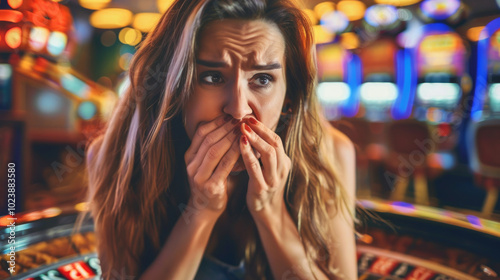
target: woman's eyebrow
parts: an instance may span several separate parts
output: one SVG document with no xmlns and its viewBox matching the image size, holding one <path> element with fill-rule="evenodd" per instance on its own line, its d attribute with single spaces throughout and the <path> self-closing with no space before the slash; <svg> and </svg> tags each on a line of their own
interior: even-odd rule
<svg viewBox="0 0 500 280">
<path fill-rule="evenodd" d="M 230 66 L 226 63 L 225 62 L 209 61 L 198 59 L 197 58 L 196 63 L 207 67 L 214 68 L 221 68 L 228 67 Z"/>
<path fill-rule="evenodd" d="M 200 59 L 196 59 L 196 63 L 201 65 L 204 66 L 212 68 L 225 68 L 230 66 L 225 62 L 215 61 L 209 61 Z M 270 70 L 281 69 L 282 67 L 280 63 L 271 63 L 273 64 L 261 65 L 255 65 L 251 66 L 251 69 L 258 70 Z"/>
<path fill-rule="evenodd" d="M 282 67 L 280 63 L 271 63 L 273 64 L 265 65 L 256 65 L 252 66 L 252 69 L 259 70 L 268 70 L 281 69 Z"/>
</svg>

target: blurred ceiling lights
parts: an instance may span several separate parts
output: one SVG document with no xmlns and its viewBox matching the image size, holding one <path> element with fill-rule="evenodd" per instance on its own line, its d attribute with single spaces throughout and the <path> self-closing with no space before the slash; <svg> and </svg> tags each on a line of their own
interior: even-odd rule
<svg viewBox="0 0 500 280">
<path fill-rule="evenodd" d="M 393 6 L 381 4 L 377 4 L 370 7 L 366 10 L 365 21 L 370 25 L 374 27 L 383 27 L 388 26 L 396 22 L 398 18 L 398 13 L 397 9 Z"/>
<path fill-rule="evenodd" d="M 158 13 L 139 13 L 135 15 L 132 23 L 132 27 L 145 33 L 149 32 L 149 31 L 155 27 L 159 20 L 162 14 Z"/>
<path fill-rule="evenodd" d="M 159 12 L 163 14 L 169 7 L 173 4 L 174 0 L 157 0 L 157 5 Z"/>
<path fill-rule="evenodd" d="M 9 0 L 7 1 L 9 5 L 12 9 L 16 9 L 20 7 L 22 5 L 23 1 L 24 0 Z"/>
<path fill-rule="evenodd" d="M 313 27 L 314 39 L 316 44 L 319 44 L 331 42 L 335 38 L 335 34 L 330 32 L 322 26 L 320 25 L 316 25 L 314 26 Z"/>
<path fill-rule="evenodd" d="M 335 10 L 335 5 L 333 2 L 329 1 L 325 1 L 318 4 L 314 7 L 314 11 L 318 19 L 321 19 L 324 14 L 332 12 Z"/>
<path fill-rule="evenodd" d="M 111 1 L 112 0 L 79 0 L 79 3 L 82 7 L 93 10 L 99 10 L 104 8 L 108 6 Z"/>
<path fill-rule="evenodd" d="M 139 30 L 132 28 L 126 27 L 121 30 L 118 36 L 121 43 L 126 44 L 133 46 L 134 46 L 140 43 L 142 39 L 142 34 Z"/>
<path fill-rule="evenodd" d="M 364 17 L 366 6 L 363 2 L 356 0 L 341 0 L 337 5 L 337 10 L 341 12 L 346 15 L 347 18 L 351 21 L 355 21 L 360 19 Z"/>
<path fill-rule="evenodd" d="M 90 17 L 90 22 L 93 27 L 103 29 L 112 29 L 121 28 L 126 26 L 130 24 L 132 20 L 132 12 L 128 10 L 124 9 L 116 8 L 111 8 L 107 9 L 104 9 L 93 12 Z"/>
<path fill-rule="evenodd" d="M 349 25 L 349 21 L 346 15 L 343 13 L 339 11 L 334 11 L 323 15 L 323 16 L 320 21 L 322 26 L 327 30 L 330 32 L 335 33 L 339 33 L 345 30 Z"/>
<path fill-rule="evenodd" d="M 375 3 L 380 4 L 384 4 L 396 6 L 407 6 L 415 4 L 421 1 L 422 0 L 374 0 Z"/>
</svg>

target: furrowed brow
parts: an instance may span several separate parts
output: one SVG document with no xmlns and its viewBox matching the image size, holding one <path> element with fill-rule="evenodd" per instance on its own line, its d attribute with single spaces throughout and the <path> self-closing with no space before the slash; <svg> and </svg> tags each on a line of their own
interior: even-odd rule
<svg viewBox="0 0 500 280">
<path fill-rule="evenodd" d="M 259 70 L 270 70 L 281 69 L 282 67 L 280 63 L 271 63 L 273 64 L 265 65 L 254 65 L 253 64 L 252 69 Z"/>
<path fill-rule="evenodd" d="M 229 65 L 228 64 L 224 62 L 214 61 L 209 61 L 198 59 L 197 58 L 196 63 L 201 65 L 204 66 L 212 68 L 220 68 L 229 67 Z"/>
</svg>

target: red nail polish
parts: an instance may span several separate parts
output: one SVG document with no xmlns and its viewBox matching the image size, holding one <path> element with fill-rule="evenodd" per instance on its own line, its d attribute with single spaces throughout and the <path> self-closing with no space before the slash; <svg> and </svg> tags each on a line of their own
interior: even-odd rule
<svg viewBox="0 0 500 280">
<path fill-rule="evenodd" d="M 228 121 L 232 119 L 232 116 L 231 115 L 227 115 L 224 117 L 224 121 L 228 122 Z"/>
<path fill-rule="evenodd" d="M 243 143 L 243 144 L 247 145 L 248 144 L 248 140 L 246 136 L 244 134 L 241 139 Z"/>
<path fill-rule="evenodd" d="M 251 132 L 252 131 L 250 127 L 246 124 L 244 122 L 243 126 L 244 124 L 244 129 L 248 131 L 249 132 Z"/>
<path fill-rule="evenodd" d="M 257 123 L 257 120 L 255 118 L 251 117 L 250 119 L 249 117 L 249 122 L 254 125 L 258 124 Z"/>
</svg>

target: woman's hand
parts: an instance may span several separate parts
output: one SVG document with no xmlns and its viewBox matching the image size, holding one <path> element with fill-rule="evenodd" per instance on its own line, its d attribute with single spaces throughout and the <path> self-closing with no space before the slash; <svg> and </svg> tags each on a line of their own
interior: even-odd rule
<svg viewBox="0 0 500 280">
<path fill-rule="evenodd" d="M 190 145 L 184 156 L 187 170 L 188 179 L 191 191 L 188 207 L 200 213 L 205 213 L 214 214 L 217 218 L 223 212 L 226 207 L 228 198 L 227 191 L 227 178 L 233 167 L 240 155 L 238 142 L 239 128 L 235 125 L 239 122 L 228 115 L 218 117 L 212 121 L 202 125 L 197 129 Z"/>
<path fill-rule="evenodd" d="M 283 197 L 284 189 L 291 166 L 291 160 L 285 153 L 281 139 L 277 134 L 252 117 L 247 120 L 248 124 L 242 124 L 240 128 L 243 134 L 240 139 L 240 149 L 245 166 L 249 176 L 249 182 L 247 194 L 247 205 L 253 217 L 258 218 L 270 217 L 270 215 L 281 213 L 284 208 L 284 201 Z M 259 161 L 252 151 L 252 148 L 261 154 L 262 167 Z"/>
</svg>

